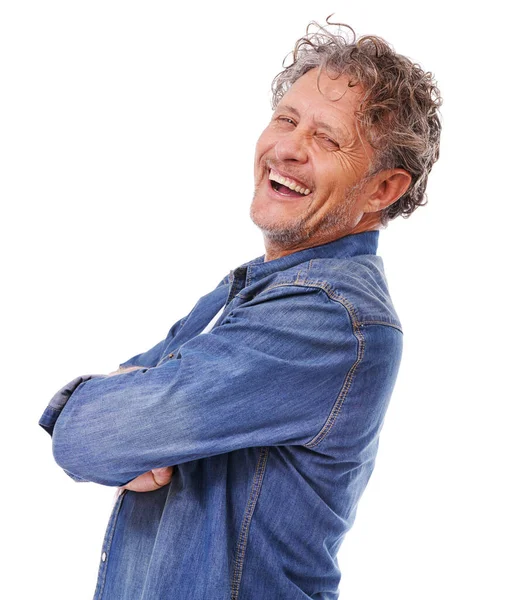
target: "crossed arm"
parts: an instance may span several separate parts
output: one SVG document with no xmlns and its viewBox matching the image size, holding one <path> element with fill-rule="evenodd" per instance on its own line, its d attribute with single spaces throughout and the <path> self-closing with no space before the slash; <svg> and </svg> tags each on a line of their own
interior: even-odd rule
<svg viewBox="0 0 510 600">
<path fill-rule="evenodd" d="M 40 423 L 53 437 L 53 451 L 56 462 L 74 479 L 141 491 L 155 489 L 171 479 L 171 466 L 248 447 L 307 444 L 317 436 L 331 419 L 331 412 L 343 393 L 352 388 L 352 376 L 363 370 L 384 383 L 396 338 L 390 328 L 383 328 L 374 338 L 374 352 L 365 367 L 357 366 L 361 359 L 359 342 L 346 308 L 317 289 L 289 284 L 261 294 L 232 310 L 220 325 L 183 343 L 176 354 L 163 358 L 151 366 L 143 366 L 143 359 L 124 363 L 122 368 L 108 376 L 78 378 L 73 385 L 65 386 L 63 397 L 51 402 Z M 354 399 L 351 426 L 345 432 L 345 446 L 357 444 L 367 426 L 358 405 Z M 343 414 L 348 409 L 343 402 Z"/>
</svg>

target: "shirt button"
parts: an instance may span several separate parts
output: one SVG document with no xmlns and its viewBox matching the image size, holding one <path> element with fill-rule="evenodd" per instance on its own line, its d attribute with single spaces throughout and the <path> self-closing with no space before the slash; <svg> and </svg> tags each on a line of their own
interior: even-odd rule
<svg viewBox="0 0 510 600">
<path fill-rule="evenodd" d="M 103 552 L 101 558 L 102 562 L 105 562 L 107 557 L 107 556 L 106 552 Z"/>
</svg>

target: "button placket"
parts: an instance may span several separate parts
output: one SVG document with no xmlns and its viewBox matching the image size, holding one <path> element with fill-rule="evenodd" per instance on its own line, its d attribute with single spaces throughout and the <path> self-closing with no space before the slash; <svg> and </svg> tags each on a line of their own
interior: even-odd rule
<svg viewBox="0 0 510 600">
<path fill-rule="evenodd" d="M 103 548 L 96 587 L 94 598 L 94 600 L 101 600 L 103 593 L 106 579 L 108 554 L 110 549 L 114 534 L 118 515 L 123 501 L 126 490 L 123 490 L 116 500 L 109 520 L 103 544 Z"/>
</svg>

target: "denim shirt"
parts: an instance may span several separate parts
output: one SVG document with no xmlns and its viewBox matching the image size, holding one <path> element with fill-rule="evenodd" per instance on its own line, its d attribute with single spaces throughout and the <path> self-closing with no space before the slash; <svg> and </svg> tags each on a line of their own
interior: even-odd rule
<svg viewBox="0 0 510 600">
<path fill-rule="evenodd" d="M 188 316 L 174 324 L 162 342 L 120 365 L 143 367 L 114 376 L 82 376 L 58 391 L 39 422 L 51 434 L 55 461 L 74 479 L 118 487 L 155 467 L 175 466 L 171 483 L 155 491 L 142 493 L 123 490 L 115 502 L 102 549 L 95 600 L 337 600 L 340 576 L 336 553 L 354 518 L 358 502 L 373 469 L 381 428 L 401 360 L 402 329 L 388 292 L 381 258 L 376 255 L 379 231 L 351 235 L 264 263 L 263 255 L 231 271 L 212 292 L 200 298 Z M 220 315 L 209 331 L 202 331 L 220 310 Z"/>
</svg>

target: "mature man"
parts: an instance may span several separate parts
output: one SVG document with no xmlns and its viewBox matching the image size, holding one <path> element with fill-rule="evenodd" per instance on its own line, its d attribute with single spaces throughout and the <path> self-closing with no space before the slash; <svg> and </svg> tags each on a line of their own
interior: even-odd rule
<svg viewBox="0 0 510 600">
<path fill-rule="evenodd" d="M 273 80 L 273 117 L 256 144 L 255 189 L 250 216 L 263 233 L 266 254 L 234 269 L 151 349 L 126 361 L 111 375 L 79 377 L 57 393 L 39 422 L 52 435 L 55 460 L 74 479 L 121 487 L 104 539 L 95 600 L 214 600 L 337 599 L 340 576 L 336 555 L 344 536 L 352 524 L 358 502 L 373 469 L 380 430 L 399 367 L 403 332 L 388 293 L 381 258 L 376 255 L 379 230 L 399 215 L 407 217 L 423 202 L 427 178 L 440 149 L 439 93 L 430 75 L 375 36 L 350 39 L 341 27 L 333 32 L 328 27 L 310 31 L 296 43 L 292 62 Z"/>
</svg>

